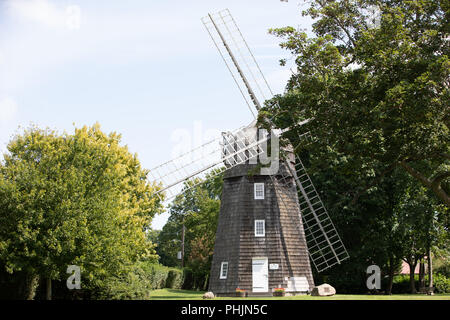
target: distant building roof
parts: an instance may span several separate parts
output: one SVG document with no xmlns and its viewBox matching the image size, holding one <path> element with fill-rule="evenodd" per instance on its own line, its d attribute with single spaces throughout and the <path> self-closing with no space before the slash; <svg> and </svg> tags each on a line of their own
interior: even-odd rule
<svg viewBox="0 0 450 320">
<path fill-rule="evenodd" d="M 402 261 L 402 267 L 400 273 L 401 274 L 410 274 L 410 269 L 408 263 Z M 420 264 L 418 263 L 414 271 L 415 274 L 419 274 Z M 426 267 L 425 265 L 425 269 L 427 269 Z"/>
</svg>

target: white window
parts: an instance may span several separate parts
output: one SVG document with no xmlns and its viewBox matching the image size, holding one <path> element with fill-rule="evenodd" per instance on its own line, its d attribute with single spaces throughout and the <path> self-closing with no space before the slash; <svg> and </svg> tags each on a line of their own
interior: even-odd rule
<svg viewBox="0 0 450 320">
<path fill-rule="evenodd" d="M 258 237 L 264 237 L 265 235 L 265 220 L 255 220 L 255 236 Z"/>
<path fill-rule="evenodd" d="M 228 270 L 228 262 L 222 262 L 221 264 L 220 279 L 225 279 L 227 278 Z"/>
<path fill-rule="evenodd" d="M 254 183 L 254 198 L 257 199 L 264 199 L 264 183 Z"/>
</svg>

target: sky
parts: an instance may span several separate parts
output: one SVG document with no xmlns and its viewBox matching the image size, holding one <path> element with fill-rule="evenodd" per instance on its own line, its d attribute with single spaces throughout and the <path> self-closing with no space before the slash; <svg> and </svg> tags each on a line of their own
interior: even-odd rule
<svg viewBox="0 0 450 320">
<path fill-rule="evenodd" d="M 304 1 L 256 0 L 213 0 L 193 1 L 169 0 L 165 1 L 147 0 L 122 1 L 118 0 L 81 1 L 73 0 L 0 0 L 0 152 L 5 152 L 7 143 L 13 135 L 32 125 L 54 129 L 60 132 L 73 132 L 74 128 L 99 122 L 104 132 L 116 131 L 122 134 L 122 142 L 132 153 L 136 153 L 143 167 L 149 169 L 172 158 L 178 146 L 180 133 L 184 134 L 184 147 L 192 148 L 209 140 L 214 133 L 234 129 L 250 123 L 253 118 L 200 19 L 205 15 L 227 8 L 231 11 L 269 83 L 275 93 L 282 93 L 291 73 L 290 66 L 281 67 L 278 60 L 291 57 L 278 46 L 280 39 L 268 34 L 268 28 L 290 26 L 311 30 L 311 20 L 301 16 L 301 10 L 305 9 Z M 169 216 L 165 213 L 154 218 L 152 228 L 161 229 Z"/>
</svg>

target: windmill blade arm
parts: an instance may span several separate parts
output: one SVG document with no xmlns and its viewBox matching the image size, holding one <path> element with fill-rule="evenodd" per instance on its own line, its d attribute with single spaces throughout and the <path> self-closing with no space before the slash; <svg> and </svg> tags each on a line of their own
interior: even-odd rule
<svg viewBox="0 0 450 320">
<path fill-rule="evenodd" d="M 224 170 L 246 162 L 260 155 L 265 152 L 262 144 L 266 143 L 271 136 L 267 134 L 260 136 L 248 132 L 249 127 L 244 127 L 232 132 L 224 133 L 223 136 L 210 141 L 197 148 L 185 153 L 174 159 L 160 165 L 150 170 L 149 175 L 151 179 L 161 184 L 161 188 L 156 194 L 166 194 L 165 200 L 171 199 L 181 192 L 190 189 L 198 184 L 194 181 L 197 177 L 201 179 L 215 170 L 217 174 L 224 171 Z M 183 185 L 186 180 L 191 180 L 191 184 Z M 223 140 L 225 140 L 226 150 L 224 150 L 224 145 Z"/>
<path fill-rule="evenodd" d="M 295 172 L 289 165 L 288 168 L 293 176 L 299 192 L 299 204 L 301 212 L 310 257 L 318 272 L 323 271 L 349 258 L 348 253 L 333 223 L 330 218 L 326 209 L 307 172 L 300 158 L 296 156 Z"/>
<path fill-rule="evenodd" d="M 246 103 L 254 116 L 253 107 L 259 110 L 262 102 L 273 96 L 273 93 L 256 60 L 234 19 L 228 9 L 213 14 L 209 14 L 201 19 L 216 48 L 219 52 L 241 93 Z"/>
</svg>

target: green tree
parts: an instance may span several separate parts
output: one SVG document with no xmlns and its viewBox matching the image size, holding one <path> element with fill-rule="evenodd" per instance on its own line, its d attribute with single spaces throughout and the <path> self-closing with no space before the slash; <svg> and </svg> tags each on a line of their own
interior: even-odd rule
<svg viewBox="0 0 450 320">
<path fill-rule="evenodd" d="M 152 243 L 156 245 L 157 245 L 158 241 L 158 238 L 161 232 L 160 230 L 156 230 L 150 229 L 151 230 L 147 230 L 147 239 Z"/>
<path fill-rule="evenodd" d="M 450 7 L 448 1 L 434 0 L 312 0 L 309 8 L 302 13 L 314 18 L 313 31 L 315 36 L 311 38 L 291 27 L 272 29 L 271 33 L 283 39 L 281 46 L 292 53 L 297 71 L 288 82 L 286 94 L 276 97 L 278 104 L 270 104 L 260 115 L 260 119 L 271 118 L 280 127 L 293 127 L 301 120 L 310 119 L 309 123 L 300 129 L 310 130 L 317 139 L 317 148 L 334 150 L 327 154 L 331 160 L 344 156 L 348 156 L 347 170 L 360 172 L 366 175 L 374 170 L 374 175 L 355 192 L 355 198 L 375 184 L 386 174 L 391 174 L 395 168 L 400 168 L 433 192 L 445 205 L 450 206 L 449 185 L 450 170 L 449 93 L 450 70 L 448 36 Z"/>
<path fill-rule="evenodd" d="M 392 173 L 381 178 L 377 184 L 372 186 L 354 202 L 353 190 L 375 175 L 372 171 L 348 171 L 347 165 L 351 158 L 344 156 L 335 158 L 331 162 L 330 149 L 319 150 L 311 144 L 299 150 L 308 150 L 299 154 L 309 173 L 350 255 L 351 259 L 320 274 L 315 274 L 316 283 L 327 282 L 336 287 L 339 292 L 356 293 L 366 293 L 367 266 L 374 264 L 380 266 L 383 277 L 382 290 L 388 294 L 392 292 L 394 276 L 400 270 L 402 259 L 414 265 L 421 257 L 428 256 L 427 248 L 443 249 L 448 241 L 448 211 L 445 205 L 440 205 L 434 194 L 419 184 L 401 168 L 395 168 Z"/>
<path fill-rule="evenodd" d="M 0 262 L 4 269 L 13 276 L 20 272 L 26 275 L 27 283 L 23 298 L 32 298 L 34 294 L 33 284 L 38 277 L 45 278 L 50 286 L 52 278 L 60 280 L 67 278 L 66 269 L 68 265 L 80 266 L 82 273 L 82 285 L 85 289 L 102 287 L 102 281 L 110 275 L 119 273 L 122 267 L 140 259 L 149 258 L 155 256 L 154 247 L 146 238 L 145 230 L 149 228 L 153 216 L 161 210 L 160 202 L 152 196 L 157 187 L 147 182 L 147 171 L 142 169 L 136 155 L 131 154 L 126 147 L 120 145 L 120 135 L 114 132 L 106 136 L 97 125 L 76 129 L 74 134 L 59 134 L 55 131 L 32 128 L 17 136 L 8 144 L 8 150 L 0 167 Z"/>
<path fill-rule="evenodd" d="M 404 191 L 402 176 L 390 177 L 386 176 L 375 186 L 373 186 L 360 196 L 357 202 L 353 203 L 353 190 L 372 177 L 369 171 L 347 171 L 347 165 L 350 157 L 341 157 L 329 162 L 330 157 L 325 154 L 332 151 L 313 149 L 306 153 L 301 153 L 301 157 L 326 207 L 331 219 L 336 227 L 350 255 L 350 259 L 320 274 L 314 274 L 317 283 L 327 282 L 336 287 L 339 292 L 354 293 L 366 293 L 367 267 L 374 264 L 379 265 L 384 275 L 389 275 L 387 283 L 383 283 L 383 287 L 389 292 L 394 275 L 401 263 L 401 247 L 398 241 L 398 235 L 392 232 L 395 228 L 395 218 L 394 209 Z"/>
<path fill-rule="evenodd" d="M 179 267 L 180 263 L 177 257 L 178 252 L 181 251 L 181 229 L 182 227 L 180 221 L 175 220 L 170 216 L 168 220 L 158 236 L 156 246 L 157 244 L 156 251 L 159 257 L 159 263 L 165 266 L 172 267 Z"/>
<path fill-rule="evenodd" d="M 437 247 L 443 247 L 448 240 L 448 208 L 438 204 L 433 196 L 423 187 L 414 183 L 413 181 L 409 181 L 405 192 L 395 208 L 396 226 L 392 233 L 397 234 L 399 244 L 401 247 L 401 258 L 408 263 L 410 270 L 410 289 L 411 293 L 416 293 L 415 280 L 414 275 L 416 266 L 426 255 L 430 259 L 432 248 Z M 430 287 L 432 287 L 432 281 L 430 281 Z"/>
<path fill-rule="evenodd" d="M 215 240 L 215 236 L 220 208 L 220 198 L 222 190 L 222 174 L 215 175 L 216 172 L 208 175 L 203 179 L 198 179 L 186 182 L 185 191 L 175 198 L 170 207 L 170 216 L 167 223 L 159 235 L 157 252 L 160 256 L 160 262 L 168 266 L 174 266 L 179 265 L 177 258 L 177 254 L 181 249 L 181 234 L 183 223 L 185 227 L 185 246 L 184 265 L 192 270 L 194 274 L 194 279 L 197 279 L 194 287 L 202 288 L 206 287 L 211 264 Z M 187 188 L 191 184 L 197 184 L 201 183 L 194 188 Z"/>
</svg>

